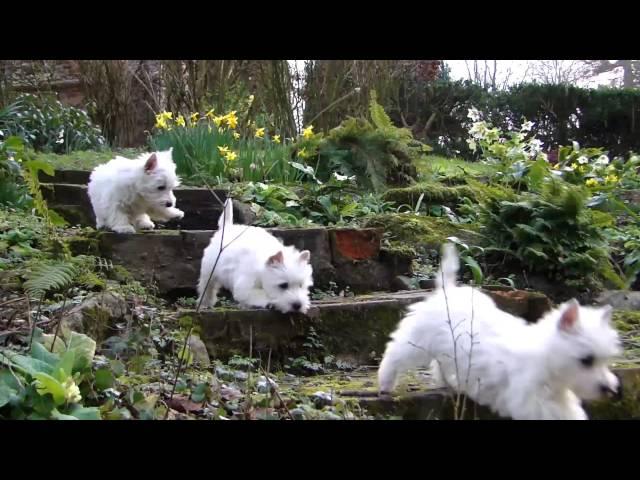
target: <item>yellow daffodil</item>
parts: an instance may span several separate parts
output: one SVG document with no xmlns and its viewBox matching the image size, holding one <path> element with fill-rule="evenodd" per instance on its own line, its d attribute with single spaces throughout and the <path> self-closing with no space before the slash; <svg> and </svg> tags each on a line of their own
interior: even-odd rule
<svg viewBox="0 0 640 480">
<path fill-rule="evenodd" d="M 227 161 L 231 161 L 229 162 L 236 160 L 237 156 L 237 153 L 233 151 L 229 151 L 226 155 L 225 157 Z"/>
<path fill-rule="evenodd" d="M 236 111 L 233 111 L 229 113 L 224 117 L 227 124 L 230 128 L 235 129 L 237 125 L 238 120 L 236 115 Z"/>
<path fill-rule="evenodd" d="M 572 169 L 575 170 L 578 168 L 578 164 L 574 162 L 574 163 L 571 164 Z"/>
<path fill-rule="evenodd" d="M 167 124 L 167 120 L 168 120 L 172 118 L 172 112 L 163 111 L 155 116 L 156 120 L 156 128 L 164 129 L 168 128 Z"/>
<path fill-rule="evenodd" d="M 274 135 L 273 138 L 274 143 L 279 144 L 281 143 L 280 135 Z"/>
<path fill-rule="evenodd" d="M 213 116 L 213 121 L 217 127 L 221 127 L 220 126 L 225 119 L 225 117 L 223 116 L 215 116 L 214 118 Z"/>
<path fill-rule="evenodd" d="M 233 136 L 235 140 L 236 138 L 236 140 L 240 138 L 240 134 L 237 132 L 233 132 Z"/>
<path fill-rule="evenodd" d="M 207 111 L 205 115 L 209 120 L 213 120 L 214 118 L 214 110 L 213 108 L 208 111 Z"/>
<path fill-rule="evenodd" d="M 190 122 L 193 124 L 198 122 L 199 114 L 200 113 L 196 112 L 190 115 Z"/>
<path fill-rule="evenodd" d="M 258 138 L 263 138 L 265 134 L 265 128 L 263 127 L 261 128 L 257 128 L 255 133 L 255 137 Z"/>
<path fill-rule="evenodd" d="M 605 178 L 605 182 L 608 184 L 614 184 L 618 182 L 619 180 L 618 176 L 614 174 L 610 174 Z"/>
<path fill-rule="evenodd" d="M 305 148 L 303 148 L 298 151 L 298 156 L 301 158 L 306 158 L 308 155 Z"/>
<path fill-rule="evenodd" d="M 176 119 L 175 121 L 176 125 L 184 127 L 186 123 L 184 117 L 181 115 L 179 115 Z"/>
<path fill-rule="evenodd" d="M 313 135 L 313 128 L 315 128 L 311 125 L 309 126 L 303 130 L 302 134 L 305 139 L 308 139 L 312 137 Z"/>
<path fill-rule="evenodd" d="M 249 106 L 252 104 L 255 98 L 253 94 L 252 94 L 250 95 L 249 96 L 247 102 Z"/>
<path fill-rule="evenodd" d="M 217 147 L 221 156 L 226 156 L 229 152 L 230 151 L 228 146 L 219 146 Z"/>
<path fill-rule="evenodd" d="M 592 178 L 589 178 L 591 179 L 586 180 L 585 185 L 588 187 L 593 187 L 598 185 L 598 181 L 596 179 Z"/>
</svg>

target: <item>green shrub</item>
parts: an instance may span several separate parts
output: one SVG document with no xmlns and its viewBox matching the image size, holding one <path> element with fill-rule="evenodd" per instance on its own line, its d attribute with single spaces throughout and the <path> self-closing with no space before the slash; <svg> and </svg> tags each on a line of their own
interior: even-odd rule
<svg viewBox="0 0 640 480">
<path fill-rule="evenodd" d="M 611 220 L 610 216 L 601 212 L 595 212 L 587 208 L 588 193 L 582 188 L 573 186 L 559 180 L 554 180 L 545 184 L 541 194 L 525 193 L 512 200 L 488 197 L 483 199 L 478 208 L 480 220 L 483 226 L 482 233 L 492 241 L 492 246 L 485 250 L 504 252 L 516 259 L 531 272 L 543 273 L 550 278 L 582 286 L 599 287 L 605 279 L 620 287 L 624 283 L 614 271 L 609 257 L 610 251 L 602 230 Z"/>
<path fill-rule="evenodd" d="M 316 164 L 315 175 L 321 181 L 326 182 L 335 173 L 349 177 L 354 176 L 359 187 L 377 192 L 383 191 L 387 185 L 406 185 L 412 183 L 418 175 L 413 161 L 431 148 L 414 140 L 409 130 L 395 127 L 376 99 L 375 92 L 372 92 L 369 109 L 370 119 L 348 118 L 339 126 L 333 129 L 325 136 L 303 134 L 303 139 L 297 143 L 298 155 L 304 158 L 311 157 L 310 164 Z"/>
<path fill-rule="evenodd" d="M 105 140 L 99 128 L 94 125 L 85 111 L 74 107 L 64 105 L 58 101 L 49 97 L 38 97 L 28 94 L 19 96 L 16 102 L 6 109 L 5 113 L 0 115 L 0 130 L 6 136 L 15 135 L 23 139 L 27 145 L 36 150 L 57 153 L 66 153 L 76 150 L 99 149 L 105 146 Z"/>
</svg>

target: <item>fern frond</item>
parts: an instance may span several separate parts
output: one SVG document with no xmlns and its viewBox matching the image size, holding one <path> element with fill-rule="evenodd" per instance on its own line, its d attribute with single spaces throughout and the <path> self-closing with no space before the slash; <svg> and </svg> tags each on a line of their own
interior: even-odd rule
<svg viewBox="0 0 640 480">
<path fill-rule="evenodd" d="M 76 268 L 73 264 L 66 262 L 61 262 L 53 264 L 38 263 L 25 275 L 28 279 L 23 286 L 24 290 L 31 296 L 36 297 L 41 297 L 49 291 L 54 290 L 62 289 L 71 285 L 77 272 Z"/>
</svg>

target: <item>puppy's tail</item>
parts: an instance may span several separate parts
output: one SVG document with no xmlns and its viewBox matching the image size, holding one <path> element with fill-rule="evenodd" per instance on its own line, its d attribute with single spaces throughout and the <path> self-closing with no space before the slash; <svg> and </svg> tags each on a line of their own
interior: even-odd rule
<svg viewBox="0 0 640 480">
<path fill-rule="evenodd" d="M 221 230 L 226 227 L 230 227 L 233 223 L 233 203 L 231 198 L 228 198 L 224 205 L 223 214 L 219 217 L 218 224 L 218 228 Z"/>
<path fill-rule="evenodd" d="M 441 256 L 441 264 L 435 280 L 436 288 L 451 287 L 455 286 L 458 271 L 460 266 L 457 251 L 454 245 L 450 243 L 447 243 L 443 245 Z"/>
</svg>

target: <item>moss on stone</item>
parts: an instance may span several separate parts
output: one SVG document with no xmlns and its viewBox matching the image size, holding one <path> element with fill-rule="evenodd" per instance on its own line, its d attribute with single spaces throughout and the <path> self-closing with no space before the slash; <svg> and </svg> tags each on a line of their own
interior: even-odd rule
<svg viewBox="0 0 640 480">
<path fill-rule="evenodd" d="M 384 195 L 385 200 L 407 205 L 414 206 L 424 193 L 423 203 L 428 204 L 436 203 L 454 207 L 465 197 L 475 201 L 477 198 L 477 191 L 473 188 L 467 185 L 462 185 L 448 186 L 440 183 L 432 182 L 424 182 L 403 188 L 394 188 L 386 191 Z"/>
<path fill-rule="evenodd" d="M 384 214 L 371 217 L 365 223 L 365 227 L 382 227 L 387 235 L 390 242 L 388 248 L 403 250 L 413 249 L 417 252 L 423 252 L 428 249 L 439 249 L 442 243 L 444 243 L 447 237 L 454 236 L 473 244 L 479 244 L 481 236 L 477 233 L 478 226 L 474 224 L 455 224 L 442 217 L 430 217 L 411 214 Z"/>
<path fill-rule="evenodd" d="M 99 240 L 93 236 L 82 236 L 78 235 L 76 236 L 72 236 L 65 239 L 71 251 L 75 255 L 91 255 L 100 256 L 100 247 Z"/>
<path fill-rule="evenodd" d="M 610 400 L 594 402 L 585 407 L 591 419 L 602 420 L 627 420 L 640 418 L 640 370 L 635 368 L 626 370 L 616 370 L 622 381 L 623 387 L 623 396 L 621 400 L 615 401 Z"/>
<path fill-rule="evenodd" d="M 626 311 L 618 310 L 613 313 L 613 318 L 616 327 L 619 331 L 623 332 L 627 332 L 640 329 L 640 311 Z"/>
</svg>

